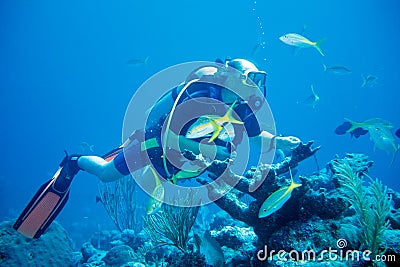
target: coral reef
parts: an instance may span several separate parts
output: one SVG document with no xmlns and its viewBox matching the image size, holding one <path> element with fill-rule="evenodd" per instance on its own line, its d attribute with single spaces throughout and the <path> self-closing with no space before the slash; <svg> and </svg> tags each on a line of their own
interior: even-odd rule
<svg viewBox="0 0 400 267">
<path fill-rule="evenodd" d="M 144 230 L 150 238 L 156 247 L 168 245 L 173 246 L 184 253 L 189 253 L 188 244 L 189 234 L 196 220 L 200 207 L 193 199 L 193 195 L 188 195 L 186 198 L 187 204 L 193 204 L 183 207 L 164 204 L 162 211 L 144 218 L 145 227 Z"/>
<path fill-rule="evenodd" d="M 72 244 L 63 227 L 57 222 L 53 222 L 40 239 L 30 239 L 20 234 L 12 228 L 13 222 L 9 221 L 0 222 L 0 266 L 74 266 L 73 257 L 74 259 Z"/>
<path fill-rule="evenodd" d="M 257 215 L 261 203 L 272 193 L 283 185 L 287 183 L 287 179 L 277 175 L 284 173 L 293 157 L 284 159 L 281 163 L 270 166 L 259 166 L 257 170 L 240 178 L 238 185 L 228 194 L 216 201 L 217 205 L 231 215 L 233 219 L 239 220 L 251 226 L 258 238 L 258 247 L 248 259 L 247 265 L 243 263 L 246 259 L 246 254 L 239 244 L 241 234 L 240 227 L 230 226 L 231 232 L 228 237 L 225 232 L 228 227 L 220 227 L 215 236 L 225 236 L 217 240 L 223 245 L 224 255 L 233 249 L 242 256 L 235 259 L 244 266 L 250 266 L 250 258 L 254 266 L 280 266 L 277 262 L 271 263 L 258 260 L 256 254 L 265 244 L 271 249 L 289 251 L 293 250 L 302 251 L 311 249 L 318 252 L 328 248 L 338 248 L 337 241 L 344 237 L 343 233 L 348 232 L 347 225 L 360 225 L 358 214 L 351 208 L 352 204 L 343 192 L 346 187 L 339 178 L 337 166 L 341 164 L 346 164 L 352 172 L 357 173 L 357 177 L 366 175 L 373 163 L 367 156 L 359 154 L 348 154 L 344 159 L 337 158 L 329 162 L 326 167 L 317 174 L 299 176 L 303 186 L 294 191 L 290 200 L 279 210 L 268 217 L 260 219 Z M 384 253 L 398 257 L 399 241 L 398 237 L 399 231 L 390 232 L 396 242 L 383 246 L 383 240 L 387 240 L 389 230 L 388 218 L 396 218 L 400 202 L 397 193 L 382 186 L 380 182 L 374 180 L 369 188 L 362 186 L 363 190 L 367 190 L 369 200 L 364 208 L 369 210 L 368 219 L 364 219 L 362 227 L 366 228 L 362 231 L 363 239 L 353 237 L 345 249 L 370 249 L 374 251 L 371 255 Z M 261 170 L 270 170 L 262 186 L 252 193 L 245 190 L 251 182 L 254 173 Z M 243 194 L 247 194 L 254 198 L 248 205 L 243 201 Z M 389 213 L 391 205 L 389 195 L 393 200 L 396 212 Z M 228 225 L 221 221 L 211 225 Z M 354 266 L 343 262 L 339 266 Z M 313 149 L 308 152 L 302 155 L 312 155 Z M 288 264 L 283 266 L 297 266 L 296 263 Z M 360 239 L 364 245 L 360 247 L 360 243 L 355 244 Z M 254 240 L 249 239 L 247 244 L 253 244 Z M 369 262 L 359 262 L 361 267 Z M 236 174 L 230 173 L 228 175 L 234 176 Z M 233 263 L 233 256 L 229 260 Z M 374 239 L 373 234 L 379 237 Z M 337 263 L 331 263 L 334 267 Z M 199 181 L 205 183 L 204 179 Z"/>
<path fill-rule="evenodd" d="M 329 162 L 326 167 L 314 174 L 299 176 L 302 186 L 294 190 L 291 197 L 282 208 L 265 218 L 258 218 L 258 211 L 263 201 L 271 194 L 290 181 L 283 174 L 303 160 L 313 155 L 319 148 L 312 149 L 311 144 L 303 144 L 293 151 L 291 156 L 276 164 L 259 166 L 250 170 L 242 178 L 229 171 L 229 162 L 213 162 L 209 167 L 210 172 L 216 174 L 226 169 L 226 175 L 240 181 L 229 193 L 216 201 L 217 207 L 213 205 L 202 207 L 199 214 L 199 207 L 179 207 L 164 205 L 162 212 L 146 217 L 145 222 L 146 228 L 139 233 L 131 229 L 95 232 L 89 242 L 83 244 L 79 252 L 74 252 L 65 231 L 56 223 L 52 224 L 46 233 L 38 240 L 27 239 L 13 230 L 11 222 L 0 223 L 0 266 L 67 266 L 90 267 L 133 266 L 137 267 L 150 266 L 225 266 L 229 267 L 268 266 L 362 266 L 382 265 L 377 262 L 372 263 L 367 260 L 336 260 L 344 253 L 352 251 L 359 257 L 366 248 L 373 251 L 372 255 L 400 258 L 400 194 L 385 187 L 377 180 L 365 181 L 372 163 L 367 156 L 359 154 L 349 154 L 342 158 L 337 157 Z M 248 189 L 260 175 L 269 170 L 264 182 L 254 192 Z M 292 250 L 314 253 L 318 260 L 309 260 L 308 254 L 301 254 L 295 261 L 290 258 Z M 331 248 L 336 250 L 330 255 L 324 254 L 323 251 Z M 218 213 L 211 210 L 220 207 Z M 354 231 L 355 226 L 363 231 Z M 283 249 L 282 255 L 276 252 Z M 208 181 L 200 180 L 203 184 Z"/>
<path fill-rule="evenodd" d="M 237 183 L 231 191 L 214 202 L 234 218 L 241 221 L 254 228 L 255 232 L 262 241 L 267 241 L 271 234 L 290 221 L 298 220 L 306 216 L 311 217 L 315 212 L 321 210 L 321 215 L 326 218 L 333 217 L 337 214 L 343 212 L 346 208 L 342 201 L 332 196 L 324 194 L 320 195 L 319 188 L 317 193 L 311 194 L 307 192 L 313 186 L 302 180 L 303 186 L 293 192 L 292 197 L 285 205 L 287 209 L 281 210 L 270 216 L 262 219 L 258 218 L 258 213 L 262 204 L 269 195 L 275 191 L 286 182 L 286 178 L 278 176 L 289 171 L 289 168 L 295 168 L 302 161 L 314 155 L 320 148 L 311 148 L 313 142 L 311 141 L 307 144 L 301 144 L 293 150 L 291 156 L 276 164 L 269 165 L 263 164 L 254 169 L 249 170 L 244 176 L 239 176 L 228 170 L 224 174 L 223 181 L 237 181 Z M 216 176 L 224 171 L 229 163 L 226 162 L 215 162 L 207 169 Z M 327 205 L 338 208 L 332 212 L 327 212 L 317 208 L 308 206 L 308 203 L 314 201 L 325 206 Z M 265 172 L 267 174 L 262 184 L 254 191 L 251 190 L 252 186 L 260 177 L 265 176 Z M 248 205 L 240 199 L 245 193 L 255 199 Z M 201 178 L 197 180 L 202 184 L 206 184 L 210 181 Z M 210 188 L 210 194 L 216 194 L 214 188 Z M 308 208 L 312 208 L 312 213 L 307 214 Z M 307 206 L 303 205 L 307 202 Z"/>
<path fill-rule="evenodd" d="M 132 248 L 126 245 L 121 245 L 114 247 L 109 251 L 107 253 L 102 259 L 108 266 L 120 266 L 125 263 L 133 261 L 135 259 L 134 254 L 134 252 Z"/>
<path fill-rule="evenodd" d="M 166 262 L 169 264 L 166 266 L 173 267 L 185 267 L 202 266 L 206 266 L 205 257 L 201 254 L 197 252 L 189 252 L 187 253 L 178 253 L 170 254 L 170 255 L 166 257 Z"/>
<path fill-rule="evenodd" d="M 214 237 L 219 244 L 235 250 L 237 250 L 245 243 L 256 244 L 258 239 L 252 230 L 248 227 L 241 227 L 234 225 L 227 225 L 222 228 L 218 230 L 211 230 L 211 236 Z"/>
</svg>

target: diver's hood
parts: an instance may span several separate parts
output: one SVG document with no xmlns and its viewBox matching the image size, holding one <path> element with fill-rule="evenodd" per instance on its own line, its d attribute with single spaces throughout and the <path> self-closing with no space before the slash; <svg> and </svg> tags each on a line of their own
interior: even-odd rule
<svg viewBox="0 0 400 267">
<path fill-rule="evenodd" d="M 255 64 L 245 59 L 236 58 L 238 59 L 233 59 L 228 61 L 227 64 L 229 66 L 233 68 L 234 68 L 242 73 L 248 72 L 250 71 L 254 71 L 256 72 L 260 70 L 255 66 Z"/>
</svg>

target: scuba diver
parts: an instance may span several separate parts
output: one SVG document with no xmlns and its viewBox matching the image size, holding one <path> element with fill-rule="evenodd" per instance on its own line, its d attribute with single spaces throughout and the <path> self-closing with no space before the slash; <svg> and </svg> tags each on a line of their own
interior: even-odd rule
<svg viewBox="0 0 400 267">
<path fill-rule="evenodd" d="M 38 238 L 52 222 L 64 206 L 68 198 L 71 181 L 80 170 L 96 175 L 100 180 L 105 182 L 114 181 L 143 168 L 150 165 L 161 176 L 166 180 L 176 183 L 177 179 L 198 177 L 203 171 L 187 173 L 180 170 L 179 164 L 173 164 L 168 160 L 172 157 L 183 157 L 183 151 L 189 151 L 196 155 L 202 154 L 204 157 L 225 160 L 229 158 L 237 145 L 241 143 L 245 131 L 250 139 L 255 139 L 264 145 L 262 153 L 268 152 L 272 149 L 282 149 L 289 151 L 297 146 L 302 142 L 295 136 L 279 136 L 261 128 L 253 111 L 259 109 L 264 103 L 266 91 L 266 72 L 260 70 L 250 61 L 243 59 L 228 59 L 224 62 L 218 59 L 214 65 L 200 67 L 192 72 L 183 83 L 164 94 L 152 107 L 144 128 L 135 130 L 121 146 L 102 156 L 66 155 L 52 179 L 43 185 L 34 196 L 15 223 L 14 228 L 24 235 L 29 237 Z M 171 122 L 172 113 L 178 108 L 191 100 L 198 100 L 190 104 L 193 114 L 186 114 L 177 116 L 178 122 Z M 206 114 L 216 114 L 216 102 L 224 104 L 226 115 L 219 117 L 207 117 L 208 122 L 199 122 L 199 116 Z M 226 89 L 232 84 L 239 84 L 240 90 L 240 96 L 231 90 Z M 184 121 L 181 125 L 178 119 L 187 115 L 194 119 Z M 162 128 L 167 123 L 168 138 L 164 138 Z M 263 94 L 263 99 L 254 95 L 255 90 Z M 235 132 L 224 130 L 228 124 Z M 202 132 L 205 128 L 212 129 L 205 134 Z M 209 102 L 204 105 L 204 98 Z M 195 108 L 197 104 L 201 105 Z M 223 139 L 223 130 L 225 134 Z"/>
</svg>

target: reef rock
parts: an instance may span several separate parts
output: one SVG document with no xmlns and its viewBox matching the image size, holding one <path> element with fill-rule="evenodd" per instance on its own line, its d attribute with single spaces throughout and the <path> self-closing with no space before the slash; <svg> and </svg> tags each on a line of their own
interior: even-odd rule
<svg viewBox="0 0 400 267">
<path fill-rule="evenodd" d="M 58 222 L 53 222 L 44 234 L 38 239 L 33 239 L 25 237 L 12 228 L 13 222 L 11 221 L 5 221 L 0 224 L 0 266 L 74 266 L 72 261 L 73 255 L 73 251 L 72 244 L 64 228 Z"/>
<path fill-rule="evenodd" d="M 253 230 L 249 227 L 226 226 L 219 230 L 211 230 L 211 236 L 215 238 L 220 245 L 229 247 L 233 249 L 237 249 L 243 245 L 241 244 L 250 243 L 255 244 L 258 239 Z"/>
<path fill-rule="evenodd" d="M 120 266 L 123 264 L 130 262 L 134 260 L 134 252 L 132 248 L 126 245 L 121 245 L 119 246 L 113 247 L 106 255 L 102 260 L 103 261 L 109 266 Z"/>
<path fill-rule="evenodd" d="M 109 250 L 114 247 L 118 245 L 119 245 L 123 244 L 119 242 L 121 238 L 121 234 L 119 231 L 115 230 L 104 230 L 102 231 L 98 231 L 93 234 L 90 240 L 90 243 L 97 249 L 105 250 Z"/>
</svg>

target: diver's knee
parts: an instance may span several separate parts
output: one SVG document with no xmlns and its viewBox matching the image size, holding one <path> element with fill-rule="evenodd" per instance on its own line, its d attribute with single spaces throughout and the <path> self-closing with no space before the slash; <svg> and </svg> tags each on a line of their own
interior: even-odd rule
<svg viewBox="0 0 400 267">
<path fill-rule="evenodd" d="M 85 171 L 93 174 L 97 174 L 97 173 L 101 172 L 102 168 L 106 161 L 102 158 L 97 156 L 80 156 L 78 160 L 78 166 Z"/>
<path fill-rule="evenodd" d="M 112 161 L 110 162 L 106 162 L 108 163 L 103 166 L 103 171 L 101 175 L 98 177 L 104 182 L 109 182 L 117 180 L 125 176 L 125 175 L 118 171 L 118 170 L 115 166 L 115 165 Z"/>
<path fill-rule="evenodd" d="M 116 180 L 124 176 L 115 168 L 113 161 L 108 162 L 102 158 L 97 156 L 81 156 L 78 160 L 78 166 L 85 171 L 96 176 L 101 180 L 106 182 L 111 181 L 112 181 Z"/>
</svg>

